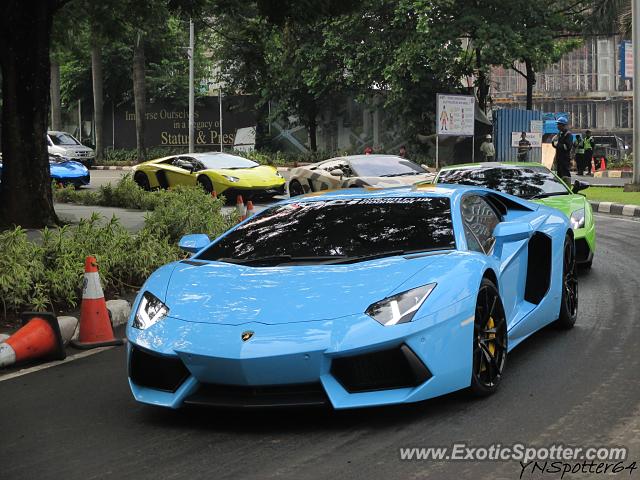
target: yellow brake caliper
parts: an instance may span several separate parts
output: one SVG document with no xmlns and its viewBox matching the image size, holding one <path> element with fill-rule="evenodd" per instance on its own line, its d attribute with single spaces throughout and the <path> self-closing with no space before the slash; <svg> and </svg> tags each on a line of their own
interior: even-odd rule
<svg viewBox="0 0 640 480">
<path fill-rule="evenodd" d="M 488 342 L 487 345 L 490 353 L 493 358 L 495 355 L 495 342 Z M 492 329 L 496 326 L 492 317 L 490 317 L 486 325 L 486 329 Z M 494 340 L 496 337 L 495 333 L 491 333 L 487 335 L 487 340 Z M 487 369 L 484 363 L 482 363 L 481 366 L 480 371 L 483 372 Z"/>
</svg>

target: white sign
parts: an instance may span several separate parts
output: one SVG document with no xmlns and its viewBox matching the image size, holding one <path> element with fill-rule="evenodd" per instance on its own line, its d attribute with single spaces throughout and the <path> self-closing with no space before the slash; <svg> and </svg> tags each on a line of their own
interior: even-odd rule
<svg viewBox="0 0 640 480">
<path fill-rule="evenodd" d="M 543 120 L 531 120 L 530 123 L 530 131 L 533 133 L 538 133 L 542 134 L 543 132 L 543 124 L 544 124 Z"/>
<path fill-rule="evenodd" d="M 533 148 L 542 148 L 542 134 L 537 132 L 526 132 L 526 140 L 528 140 Z M 518 147 L 521 139 L 522 132 L 512 132 L 511 137 L 512 135 L 512 140 L 511 147 Z"/>
<path fill-rule="evenodd" d="M 475 100 L 475 96 L 437 94 L 437 101 L 436 131 L 437 135 L 466 136 L 474 136 L 474 120 Z"/>
</svg>

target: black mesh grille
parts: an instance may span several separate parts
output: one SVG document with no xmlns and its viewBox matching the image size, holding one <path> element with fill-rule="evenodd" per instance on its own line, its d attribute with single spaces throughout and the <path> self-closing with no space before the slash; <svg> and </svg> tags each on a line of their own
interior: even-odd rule
<svg viewBox="0 0 640 480">
<path fill-rule="evenodd" d="M 328 399 L 322 387 L 318 382 L 311 384 L 303 384 L 268 386 L 240 386 L 209 384 L 203 384 L 196 393 L 185 399 L 185 403 L 195 405 L 202 405 L 220 407 L 247 407 L 251 408 L 270 407 L 313 406 L 325 405 L 329 403 Z"/>
<path fill-rule="evenodd" d="M 587 241 L 583 238 L 575 240 L 576 252 L 576 262 L 584 262 L 588 260 L 590 251 Z"/>
<path fill-rule="evenodd" d="M 178 388 L 189 376 L 189 372 L 181 361 L 177 358 L 166 357 L 153 354 L 134 346 L 131 350 L 129 364 L 129 375 L 132 381 L 137 385 L 154 389 L 171 392 L 175 392 Z"/>
<path fill-rule="evenodd" d="M 336 358 L 332 361 L 331 373 L 349 393 L 409 387 L 413 387 L 421 384 L 433 376 L 428 369 L 408 346 L 402 345 L 392 349 L 348 357 Z"/>
</svg>

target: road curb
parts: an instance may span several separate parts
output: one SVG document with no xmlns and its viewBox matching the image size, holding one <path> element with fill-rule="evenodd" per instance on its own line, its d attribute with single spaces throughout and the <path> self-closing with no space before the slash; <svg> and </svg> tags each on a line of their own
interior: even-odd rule
<svg viewBox="0 0 640 480">
<path fill-rule="evenodd" d="M 133 167 L 131 166 L 92 166 L 91 169 L 96 170 L 124 170 L 129 171 L 133 169 Z"/>
<path fill-rule="evenodd" d="M 607 170 L 605 171 L 597 171 L 593 174 L 595 178 L 632 178 L 632 171 L 616 170 Z"/>
<path fill-rule="evenodd" d="M 636 205 L 627 205 L 610 202 L 603 202 L 589 201 L 592 207 L 594 212 L 598 213 L 602 213 L 614 215 L 618 215 L 632 217 L 640 218 L 640 206 Z"/>
</svg>

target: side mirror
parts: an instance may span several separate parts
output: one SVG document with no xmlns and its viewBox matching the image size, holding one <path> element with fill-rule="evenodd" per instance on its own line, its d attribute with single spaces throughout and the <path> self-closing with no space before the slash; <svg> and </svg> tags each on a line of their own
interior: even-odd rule
<svg viewBox="0 0 640 480">
<path fill-rule="evenodd" d="M 209 245 L 210 241 L 209 237 L 204 234 L 189 234 L 191 235 L 186 235 L 181 238 L 178 244 L 178 246 L 180 249 L 190 253 L 196 253 L 204 248 Z"/>
<path fill-rule="evenodd" d="M 344 174 L 343 170 L 338 168 L 336 168 L 330 172 L 330 175 L 337 177 L 342 177 Z"/>
<path fill-rule="evenodd" d="M 581 181 L 579 180 L 575 180 L 572 187 L 572 191 L 573 193 L 577 193 L 582 190 L 589 188 L 590 184 L 587 182 Z"/>
<path fill-rule="evenodd" d="M 521 222 L 503 222 L 498 224 L 494 230 L 493 235 L 497 240 L 508 241 L 515 241 L 527 239 L 532 235 L 533 229 L 530 224 Z"/>
</svg>

